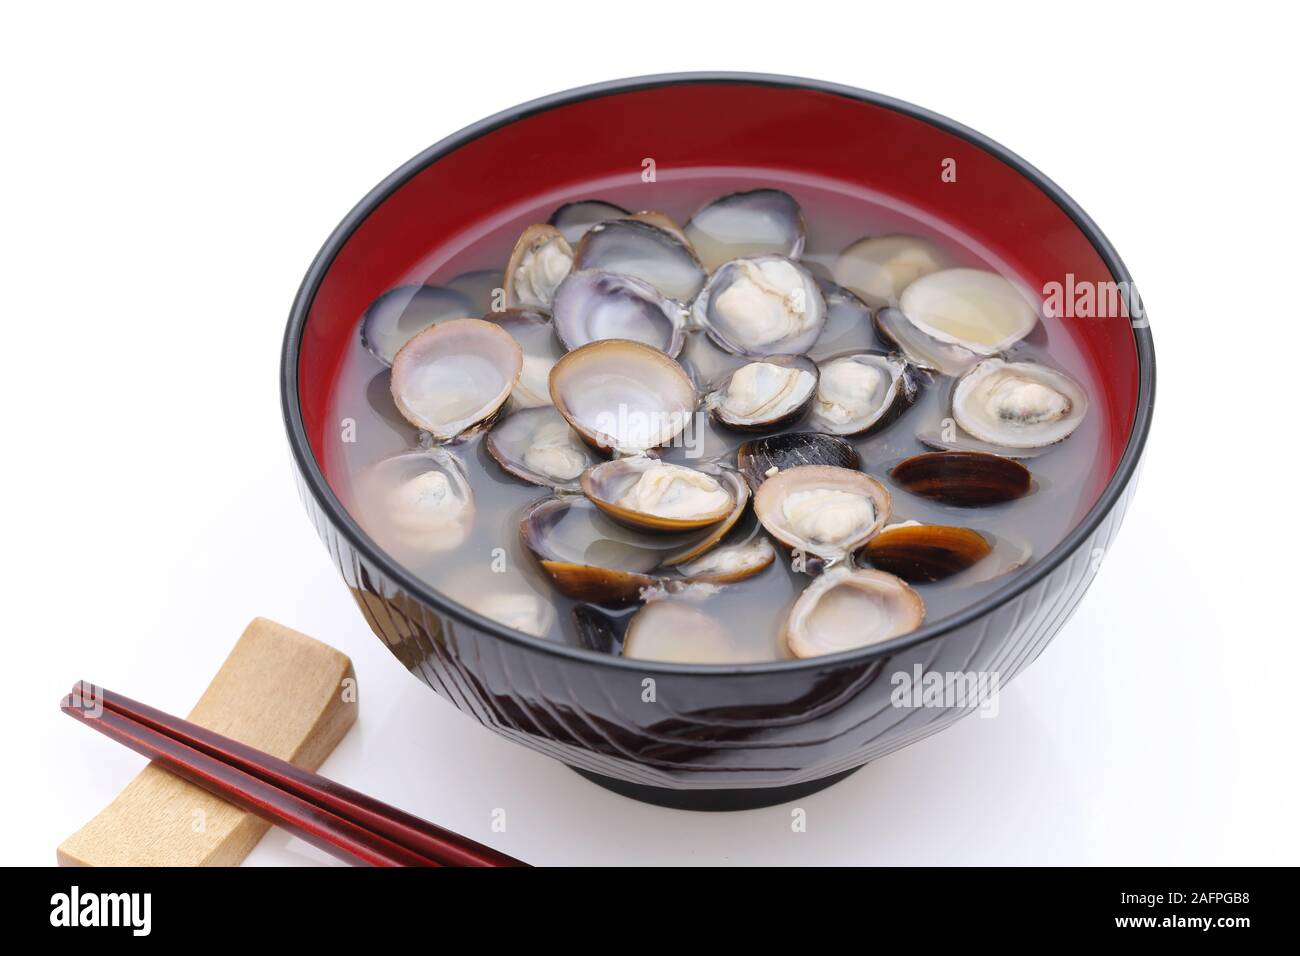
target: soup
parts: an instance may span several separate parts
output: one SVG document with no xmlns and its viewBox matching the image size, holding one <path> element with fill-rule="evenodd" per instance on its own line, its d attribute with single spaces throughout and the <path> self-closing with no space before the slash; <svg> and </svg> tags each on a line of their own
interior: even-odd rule
<svg viewBox="0 0 1300 956">
<path fill-rule="evenodd" d="M 1100 394 L 1072 338 L 1041 306 L 1042 297 L 975 241 L 939 219 L 878 194 L 770 171 L 706 170 L 650 185 L 585 184 L 491 222 L 457 254 L 416 265 L 362 315 L 330 401 L 340 431 L 325 455 L 346 506 L 381 547 L 432 587 L 486 616 L 535 636 L 642 659 L 722 663 L 806 657 L 871 645 L 948 616 L 1002 586 L 1062 540 L 1089 505 L 1089 473 L 1106 437 L 1087 397 Z"/>
</svg>

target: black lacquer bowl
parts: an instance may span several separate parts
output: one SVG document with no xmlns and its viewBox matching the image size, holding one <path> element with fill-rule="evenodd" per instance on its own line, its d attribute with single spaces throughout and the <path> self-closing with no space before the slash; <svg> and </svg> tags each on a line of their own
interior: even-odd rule
<svg viewBox="0 0 1300 956">
<path fill-rule="evenodd" d="M 403 165 L 361 201 L 328 239 L 302 284 L 289 320 L 282 360 L 283 408 L 303 498 L 322 537 L 372 629 L 403 664 L 456 706 L 510 739 L 556 758 L 614 790 L 663 805 L 700 809 L 750 808 L 790 800 L 825 786 L 869 761 L 941 729 L 972 710 L 892 707 L 890 675 L 900 671 L 993 672 L 1003 684 L 1034 660 L 1079 602 L 1122 519 L 1150 422 L 1155 381 L 1151 336 L 1139 312 L 1074 325 L 1070 331 L 1105 392 L 1091 406 L 1109 436 L 1093 469 L 1095 500 L 1063 543 L 978 603 L 903 637 L 861 651 L 799 661 L 729 666 L 684 666 L 628 660 L 529 637 L 469 611 L 420 581 L 384 553 L 343 508 L 327 474 L 322 450 L 337 431 L 327 419 L 330 391 L 363 308 L 439 241 L 451 248 L 493 211 L 554 191 L 556 180 L 593 182 L 628 173 L 630 159 L 653 154 L 660 168 L 743 166 L 779 170 L 867 187 L 939 214 L 1039 281 L 1111 283 L 1131 290 L 1128 273 L 1100 230 L 1059 188 L 1006 149 L 947 119 L 878 95 L 808 80 L 735 74 L 684 74 L 626 80 L 572 91 L 517 107 L 455 134 Z M 935 169 L 950 157 L 977 188 L 941 189 Z M 645 700 L 646 679 L 654 680 L 653 702 Z"/>
</svg>

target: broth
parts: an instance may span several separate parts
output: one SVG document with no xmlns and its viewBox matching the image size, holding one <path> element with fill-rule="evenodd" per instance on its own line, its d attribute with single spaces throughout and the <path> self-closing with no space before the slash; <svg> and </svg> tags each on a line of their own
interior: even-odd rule
<svg viewBox="0 0 1300 956">
<path fill-rule="evenodd" d="M 485 451 L 482 432 L 448 447 L 464 462 L 477 509 L 467 538 L 454 550 L 421 555 L 404 548 L 367 509 L 357 478 L 376 462 L 420 445 L 419 431 L 400 416 L 388 391 L 389 370 L 354 336 L 331 394 L 332 422 L 353 422 L 348 439 L 329 442 L 325 465 L 347 508 L 385 550 L 433 588 L 479 611 L 491 595 L 536 595 L 555 612 L 542 624 L 542 637 L 566 643 L 579 642 L 571 617 L 575 602 L 561 594 L 522 545 L 517 530 L 522 510 L 551 491 L 507 475 Z M 842 249 L 862 236 L 901 233 L 924 237 L 942 246 L 956 265 L 983 268 L 1016 278 L 990 251 L 931 215 L 866 191 L 770 170 L 700 170 L 678 172 L 655 183 L 581 183 L 485 221 L 477 237 L 449 255 L 439 252 L 409 271 L 405 283 L 441 285 L 466 272 L 503 269 L 524 226 L 546 221 L 561 202 L 597 197 L 630 209 L 656 209 L 683 223 L 703 204 L 726 193 L 765 187 L 785 190 L 799 202 L 808 229 L 802 262 L 825 277 Z M 1025 461 L 1034 476 L 1035 492 L 1018 500 L 979 507 L 949 506 L 908 493 L 893 482 L 888 471 L 903 458 L 931 450 L 917 439 L 917 431 L 936 429 L 949 417 L 953 379 L 935 376 L 897 420 L 874 435 L 848 439 L 861 455 L 863 470 L 884 484 L 894 496 L 890 524 L 909 520 L 975 529 L 1001 547 L 1029 546 L 1028 567 L 1059 543 L 1091 505 L 1092 468 L 1106 438 L 1099 413 L 1088 414 L 1070 438 Z M 812 579 L 791 567 L 789 556 L 778 548 L 776 560 L 758 575 L 711 592 L 700 606 L 725 623 L 746 659 L 771 660 L 789 657 L 780 634 L 790 607 Z M 1062 320 L 1041 313 L 1035 330 L 1005 353 L 1011 361 L 1036 360 L 1067 373 L 1091 396 L 1101 393 Z M 1009 574 L 981 581 L 979 566 L 941 582 L 913 584 L 925 603 L 927 623 L 939 621 L 1009 582 Z M 693 448 L 674 445 L 662 451 L 665 462 L 697 466 L 701 460 L 733 459 L 738 446 L 755 435 L 731 431 L 708 422 L 688 437 L 703 446 L 703 459 L 692 457 Z M 692 331 L 679 358 L 682 363 L 733 368 L 747 360 L 717 350 L 700 331 Z M 888 349 L 868 325 L 834 350 Z M 811 430 L 803 420 L 770 433 Z M 634 612 L 635 608 L 605 611 L 616 619 Z"/>
</svg>

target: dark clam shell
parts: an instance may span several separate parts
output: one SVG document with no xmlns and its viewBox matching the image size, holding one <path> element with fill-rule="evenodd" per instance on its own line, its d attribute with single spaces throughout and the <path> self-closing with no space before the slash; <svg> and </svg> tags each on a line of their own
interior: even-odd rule
<svg viewBox="0 0 1300 956">
<path fill-rule="evenodd" d="M 969 568 L 990 554 L 993 549 L 985 537 L 969 528 L 922 524 L 918 525 L 903 525 L 883 530 L 865 545 L 864 555 L 874 567 L 889 572 L 911 583 L 924 583 L 940 581 Z"/>
<path fill-rule="evenodd" d="M 1023 497 L 1032 491 L 1033 481 L 1030 471 L 1022 464 L 1009 458 L 981 452 L 961 452 L 945 451 L 920 454 L 901 461 L 889 472 L 895 483 L 910 493 L 944 503 L 963 506 L 977 506 L 995 504 Z"/>
<path fill-rule="evenodd" d="M 746 441 L 737 449 L 737 467 L 752 490 L 756 491 L 766 478 L 772 468 L 783 470 L 806 465 L 828 465 L 860 471 L 862 461 L 854 446 L 845 439 L 817 432 L 789 432 Z"/>
<path fill-rule="evenodd" d="M 576 634 L 581 645 L 598 653 L 616 654 L 620 652 L 628 621 L 628 615 L 616 616 L 586 604 L 579 604 L 574 607 L 571 613 Z"/>
</svg>

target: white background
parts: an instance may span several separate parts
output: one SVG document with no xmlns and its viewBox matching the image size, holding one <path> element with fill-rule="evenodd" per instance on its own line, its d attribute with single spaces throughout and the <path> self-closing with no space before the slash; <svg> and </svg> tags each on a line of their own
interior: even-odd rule
<svg viewBox="0 0 1300 956">
<path fill-rule="evenodd" d="M 1202 14 L 1091 2 L 1069 13 L 1044 5 L 603 3 L 214 5 L 205 13 L 171 4 L 7 5 L 0 28 L 3 388 L 3 711 L 0 863 L 51 863 L 55 847 L 132 778 L 143 760 L 59 715 L 57 699 L 82 677 L 177 713 L 188 710 L 250 618 L 264 614 L 345 650 L 355 661 L 363 700 L 361 721 L 323 768 L 331 776 L 535 863 L 1300 863 L 1298 725 L 1296 434 L 1300 417 L 1293 38 L 1263 5 Z M 618 76 L 692 69 L 737 69 L 814 76 L 891 94 L 955 118 L 1002 142 L 1053 177 L 1101 224 L 1137 278 L 1152 319 L 1160 373 L 1155 425 L 1138 496 L 1085 602 L 1045 654 L 1003 694 L 997 719 L 970 719 L 805 800 L 807 833 L 791 833 L 789 806 L 732 815 L 695 815 L 642 806 L 597 789 L 558 764 L 494 737 L 408 675 L 367 629 L 305 517 L 293 486 L 277 395 L 277 358 L 286 312 L 305 268 L 334 225 L 375 182 L 430 143 L 488 114 L 543 94 Z M 272 832 L 249 863 L 282 864 L 325 859 L 312 849 Z M 490 833 L 489 814 L 506 808 L 508 832 Z"/>
</svg>

